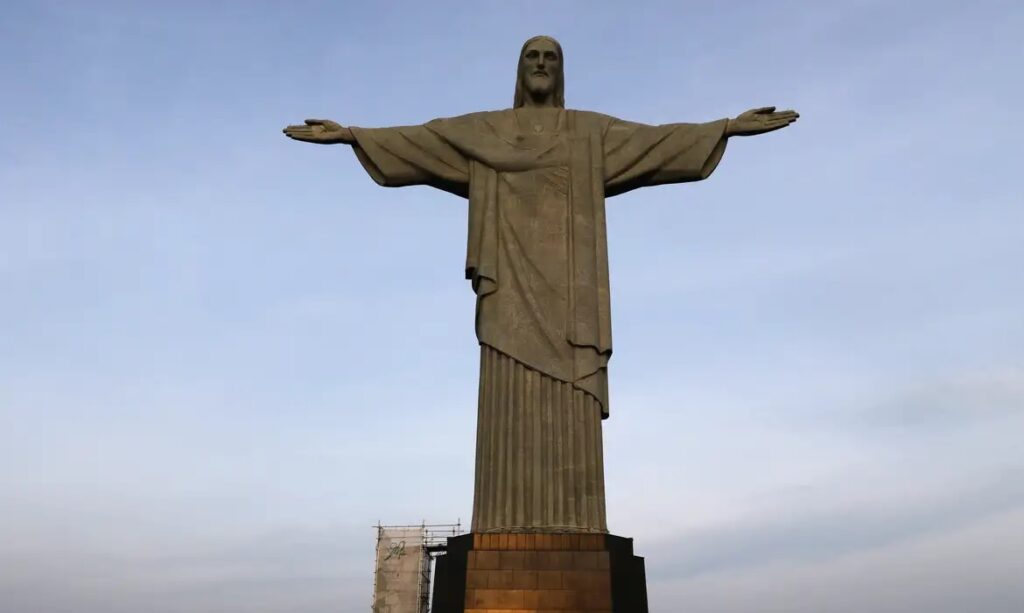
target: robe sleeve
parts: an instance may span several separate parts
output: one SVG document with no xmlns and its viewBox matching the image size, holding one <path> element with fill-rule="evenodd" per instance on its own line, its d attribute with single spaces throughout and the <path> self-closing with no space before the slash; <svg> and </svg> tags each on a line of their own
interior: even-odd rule
<svg viewBox="0 0 1024 613">
<path fill-rule="evenodd" d="M 727 120 L 696 124 L 683 124 L 647 125 L 610 118 L 610 122 L 605 129 L 603 137 L 605 192 L 606 196 L 612 196 L 645 186 L 703 180 L 715 170 L 724 152 L 727 139 L 725 133 Z"/>
<path fill-rule="evenodd" d="M 469 160 L 444 137 L 444 123 L 451 120 L 436 120 L 423 125 L 382 128 L 350 128 L 357 142 L 353 146 L 355 154 L 371 178 L 381 186 L 392 187 L 415 185 L 428 185 L 467 198 L 469 178 Z"/>
</svg>

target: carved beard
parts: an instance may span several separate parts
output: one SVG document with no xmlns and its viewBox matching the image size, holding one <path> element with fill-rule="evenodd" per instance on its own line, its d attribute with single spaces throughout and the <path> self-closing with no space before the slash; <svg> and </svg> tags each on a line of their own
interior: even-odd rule
<svg viewBox="0 0 1024 613">
<path fill-rule="evenodd" d="M 527 74 L 525 80 L 527 89 L 531 94 L 535 95 L 539 94 L 544 95 L 550 94 L 554 89 L 554 84 L 555 78 L 549 74 L 548 76 L 544 77 Z"/>
<path fill-rule="evenodd" d="M 553 44 L 559 58 L 559 68 L 556 73 L 550 75 L 553 80 L 553 103 L 555 107 L 565 108 L 564 81 L 565 57 L 560 43 L 552 37 L 543 35 L 532 37 L 525 42 L 520 50 L 519 58 L 517 62 L 515 90 L 513 108 L 523 106 L 527 92 L 526 84 L 524 80 L 524 72 L 523 59 L 528 47 L 533 41 L 546 40 Z"/>
<path fill-rule="evenodd" d="M 561 90 L 562 76 L 561 71 L 548 71 L 548 77 L 549 81 L 544 88 L 537 93 L 547 94 L 550 93 L 553 97 L 552 101 L 555 107 L 564 108 L 564 95 Z M 530 86 L 530 75 L 523 71 L 520 71 L 518 76 L 514 102 L 514 107 L 522 106 L 527 96 L 532 96 L 538 90 Z"/>
</svg>

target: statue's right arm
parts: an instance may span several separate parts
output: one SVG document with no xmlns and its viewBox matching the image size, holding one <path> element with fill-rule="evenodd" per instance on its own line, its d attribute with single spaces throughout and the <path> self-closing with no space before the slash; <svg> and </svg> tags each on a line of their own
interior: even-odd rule
<svg viewBox="0 0 1024 613">
<path fill-rule="evenodd" d="M 285 135 L 295 140 L 319 144 L 355 144 L 356 140 L 350 129 L 330 120 L 322 119 L 306 119 L 304 124 L 290 125 L 282 130 Z"/>
<path fill-rule="evenodd" d="M 442 120 L 421 125 L 399 126 L 380 128 L 349 128 L 328 120 L 309 119 L 302 125 L 292 125 L 283 130 L 285 135 L 295 140 L 319 144 L 351 144 L 357 158 L 372 179 L 380 185 L 388 187 L 398 187 L 410 185 L 428 185 L 465 197 L 468 191 L 469 173 L 469 160 L 446 138 L 445 133 L 454 131 Z"/>
<path fill-rule="evenodd" d="M 776 106 L 770 106 L 752 109 L 728 120 L 725 136 L 749 136 L 761 134 L 784 128 L 796 121 L 800 114 L 793 110 L 787 110 L 776 112 Z"/>
</svg>

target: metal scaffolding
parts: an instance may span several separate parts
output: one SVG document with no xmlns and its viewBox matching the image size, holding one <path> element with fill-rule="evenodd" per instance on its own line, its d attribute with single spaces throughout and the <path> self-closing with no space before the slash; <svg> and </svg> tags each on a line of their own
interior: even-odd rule
<svg viewBox="0 0 1024 613">
<path fill-rule="evenodd" d="M 374 595 L 371 609 L 373 613 L 429 613 L 433 557 L 446 551 L 447 539 L 461 534 L 461 521 L 455 524 L 428 524 L 424 521 L 419 525 L 376 525 L 377 535 L 376 560 L 374 578 Z"/>
</svg>

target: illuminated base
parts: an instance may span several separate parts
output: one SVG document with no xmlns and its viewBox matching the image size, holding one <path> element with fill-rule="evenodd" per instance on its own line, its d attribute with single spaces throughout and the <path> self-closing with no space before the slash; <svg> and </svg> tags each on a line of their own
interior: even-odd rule
<svg viewBox="0 0 1024 613">
<path fill-rule="evenodd" d="M 644 559 L 633 554 L 632 539 L 603 534 L 488 534 L 466 534 L 448 539 L 447 554 L 436 558 L 432 613 L 504 613 L 516 611 L 648 613 Z"/>
</svg>

